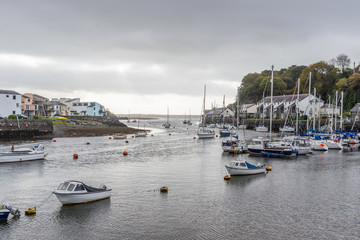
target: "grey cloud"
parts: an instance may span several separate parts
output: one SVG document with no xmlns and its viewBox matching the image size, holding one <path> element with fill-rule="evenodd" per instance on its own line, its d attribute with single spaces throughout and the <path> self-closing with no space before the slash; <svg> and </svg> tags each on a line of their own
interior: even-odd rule
<svg viewBox="0 0 360 240">
<path fill-rule="evenodd" d="M 90 72 L 53 68 L 30 69 L 0 66 L 0 77 L 7 80 L 7 88 L 14 88 L 15 84 L 35 83 L 45 89 L 67 92 L 79 88 L 87 91 L 106 92 L 124 92 L 136 94 L 151 94 L 169 93 L 200 96 L 204 82 L 218 90 L 220 86 L 212 85 L 211 80 L 218 79 L 224 82 L 221 92 L 235 92 L 231 84 L 240 81 L 243 76 L 249 72 L 260 71 L 274 63 L 277 68 L 287 67 L 293 64 L 311 64 L 313 59 L 324 60 L 343 52 L 348 54 L 351 58 L 360 59 L 359 52 L 345 52 L 355 47 L 339 42 L 337 46 L 329 45 L 321 38 L 325 35 L 338 34 L 360 38 L 357 29 L 357 13 L 360 3 L 356 1 L 269 1 L 265 0 L 231 1 L 202 0 L 196 1 L 114 1 L 83 0 L 73 1 L 3 1 L 0 11 L 0 53 L 21 54 L 77 63 L 87 62 L 96 65 L 109 65 L 121 62 L 135 63 L 139 67 L 155 64 L 163 66 L 166 71 L 164 75 L 149 74 L 145 71 L 139 71 L 122 74 L 115 72 Z M 314 55 L 319 53 L 328 55 Z"/>
</svg>

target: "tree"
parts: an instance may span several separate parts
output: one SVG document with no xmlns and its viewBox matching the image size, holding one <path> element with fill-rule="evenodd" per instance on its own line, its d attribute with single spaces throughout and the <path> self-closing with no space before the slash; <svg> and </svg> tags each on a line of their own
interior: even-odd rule
<svg viewBox="0 0 360 240">
<path fill-rule="evenodd" d="M 349 66 L 350 65 L 350 61 L 351 61 L 349 57 L 348 56 L 344 54 L 341 54 L 336 57 L 336 63 L 341 69 L 344 74 L 344 72 L 345 68 Z"/>
</svg>

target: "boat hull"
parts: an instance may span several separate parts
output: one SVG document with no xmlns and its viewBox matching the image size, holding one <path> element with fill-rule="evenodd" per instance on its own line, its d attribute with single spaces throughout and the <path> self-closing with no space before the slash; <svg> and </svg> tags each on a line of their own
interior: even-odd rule
<svg viewBox="0 0 360 240">
<path fill-rule="evenodd" d="M 276 155 L 288 158 L 291 158 L 296 157 L 296 151 L 288 149 L 264 149 L 248 147 L 249 154 L 253 156 L 264 156 L 264 153 L 275 156 Z"/>
<path fill-rule="evenodd" d="M 79 204 L 91 202 L 100 200 L 110 198 L 111 194 L 111 190 L 106 190 L 108 191 L 81 193 L 77 194 L 71 193 L 58 193 L 54 192 L 54 193 L 58 199 L 61 203 L 61 204 L 66 205 Z"/>
<path fill-rule="evenodd" d="M 5 209 L 0 209 L 0 221 L 6 221 L 10 212 L 9 210 Z"/>
<path fill-rule="evenodd" d="M 266 127 L 256 127 L 256 131 L 259 132 L 267 132 L 268 130 L 268 128 Z"/>
<path fill-rule="evenodd" d="M 243 168 L 237 168 L 226 165 L 225 166 L 228 172 L 231 176 L 251 175 L 263 173 L 267 172 L 266 171 L 266 169 L 262 167 L 262 168 L 249 169 Z"/>
<path fill-rule="evenodd" d="M 8 153 L 4 153 L 0 154 L 0 163 L 20 162 L 28 161 L 39 160 L 45 159 L 46 155 L 48 155 L 44 152 L 43 151 L 39 152 L 34 152 L 27 154 L 15 154 L 10 152 Z"/>
</svg>

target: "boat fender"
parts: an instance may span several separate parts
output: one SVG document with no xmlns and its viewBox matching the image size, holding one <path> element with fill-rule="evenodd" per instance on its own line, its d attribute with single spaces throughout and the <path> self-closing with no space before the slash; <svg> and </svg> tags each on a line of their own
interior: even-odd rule
<svg viewBox="0 0 360 240">
<path fill-rule="evenodd" d="M 232 145 L 231 148 L 233 151 L 235 149 L 235 145 Z"/>
</svg>

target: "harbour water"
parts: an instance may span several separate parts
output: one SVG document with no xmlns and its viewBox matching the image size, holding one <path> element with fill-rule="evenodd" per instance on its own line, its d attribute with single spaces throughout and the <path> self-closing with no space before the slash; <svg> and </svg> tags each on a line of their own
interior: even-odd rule
<svg viewBox="0 0 360 240">
<path fill-rule="evenodd" d="M 145 138 L 128 138 L 129 144 L 122 140 L 114 140 L 107 137 L 58 138 L 56 142 L 42 141 L 49 153 L 46 160 L 18 163 L 0 164 L 0 202 L 6 201 L 22 210 L 21 218 L 10 218 L 6 223 L 0 223 L 0 239 L 187 239 L 360 239 L 360 153 L 357 146 L 340 151 L 316 152 L 307 156 L 300 156 L 295 159 L 273 159 L 249 157 L 248 155 L 231 155 L 222 152 L 220 144 L 223 139 L 195 139 L 197 127 L 182 124 L 181 120 L 171 120 L 175 128 L 165 129 L 160 125 L 165 121 L 146 121 L 146 128 L 151 128 L 152 132 Z M 79 180 L 96 187 L 103 183 L 114 190 L 110 199 L 91 203 L 63 207 L 52 193 L 63 180 Z M 230 181 L 224 181 L 225 170 L 224 164 L 241 157 L 252 163 L 263 163 L 274 168 L 270 173 L 260 175 L 232 177 Z M 25 209 L 38 206 L 36 215 L 27 217 L 23 214 Z M 246 131 L 246 137 L 251 138 L 260 134 L 253 131 Z M 165 185 L 169 187 L 169 193 L 160 193 L 159 188 Z M 9 143 L 0 143 L 0 150 L 10 148 Z M 78 153 L 79 158 L 74 161 L 72 154 Z M 121 155 L 126 150 L 130 154 L 126 156 Z M 27 143 L 18 141 L 18 146 Z"/>
</svg>

